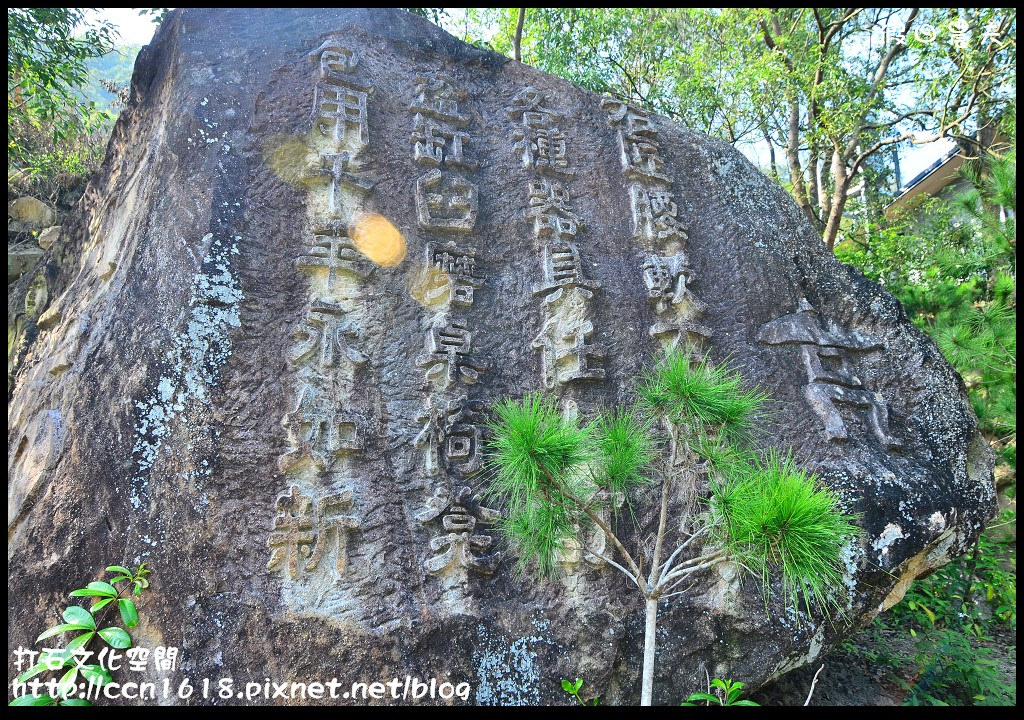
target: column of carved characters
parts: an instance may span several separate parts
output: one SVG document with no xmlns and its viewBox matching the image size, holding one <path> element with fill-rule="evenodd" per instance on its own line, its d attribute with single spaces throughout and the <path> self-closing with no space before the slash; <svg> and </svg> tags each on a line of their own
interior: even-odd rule
<svg viewBox="0 0 1024 720">
<path fill-rule="evenodd" d="M 369 87 L 351 78 L 359 59 L 332 37 L 308 56 L 319 67 L 313 103 L 313 134 L 326 142 L 314 141 L 320 161 L 311 165 L 306 184 L 311 195 L 327 186 L 326 217 L 317 218 L 317 204 L 309 203 L 314 215 L 309 252 L 297 259 L 296 267 L 310 278 L 312 299 L 304 317 L 292 333 L 297 343 L 286 351 L 286 358 L 298 375 L 298 396 L 294 408 L 282 420 L 289 437 L 289 449 L 279 459 L 279 467 L 286 472 L 307 462 L 320 477 L 331 470 L 337 457 L 361 451 L 364 444 L 357 417 L 334 404 L 326 393 L 339 390 L 332 377 L 344 373 L 341 389 L 351 393 L 355 369 L 368 360 L 358 347 L 363 332 L 351 313 L 359 282 L 368 277 L 371 268 L 349 239 L 343 210 L 345 193 L 360 197 L 371 191 L 373 183 L 360 173 L 355 160 L 368 142 L 367 101 Z M 315 503 L 294 484 L 288 494 L 280 496 L 268 544 L 272 552 L 268 570 L 286 568 L 289 578 L 298 580 L 300 556 L 305 574 L 318 569 L 331 533 L 336 535 L 336 574 L 341 577 L 347 568 L 347 533 L 360 527 L 357 519 L 333 511 L 351 509 L 354 493 L 348 488 L 322 495 Z"/>
<path fill-rule="evenodd" d="M 541 366 L 545 387 L 552 388 L 574 381 L 604 379 L 604 348 L 590 341 L 595 330 L 589 311 L 589 302 L 598 286 L 585 278 L 578 248 L 575 242 L 581 219 L 572 211 L 568 188 L 558 179 L 575 175 L 569 168 L 565 135 L 559 126 L 564 116 L 547 106 L 543 92 L 533 88 L 527 88 L 516 95 L 506 114 L 518 123 L 513 135 L 524 167 L 542 176 L 529 183 L 526 219 L 531 223 L 535 244 L 541 252 L 544 281 L 534 287 L 534 294 L 542 299 L 542 318 L 540 331 L 532 342 L 532 347 L 541 353 Z"/>
<path fill-rule="evenodd" d="M 678 207 L 671 188 L 672 180 L 665 173 L 656 128 L 646 113 L 623 102 L 609 99 L 601 104 L 608 113 L 608 124 L 616 129 L 620 159 L 624 174 L 630 182 L 629 191 L 633 220 L 632 233 L 643 247 L 655 249 L 646 258 L 641 267 L 644 282 L 658 318 L 648 331 L 665 349 L 674 349 L 682 344 L 692 351 L 699 351 L 703 341 L 711 336 L 711 330 L 698 320 L 706 312 L 706 306 L 690 289 L 694 281 L 694 275 L 687 261 L 685 249 L 688 238 L 685 228 L 678 217 Z"/>
<path fill-rule="evenodd" d="M 471 119 L 460 111 L 458 103 L 467 96 L 451 77 L 439 73 L 417 77 L 414 101 L 409 106 L 413 113 L 412 144 L 414 161 L 428 171 L 416 180 L 415 195 L 418 226 L 426 233 L 450 236 L 445 240 L 428 240 L 425 244 L 425 267 L 415 291 L 419 300 L 436 312 L 415 365 L 425 370 L 425 380 L 434 390 L 418 420 L 424 424 L 413 445 L 423 453 L 423 472 L 435 485 L 426 510 L 416 517 L 426 525 L 441 517 L 442 535 L 431 539 L 430 552 L 437 553 L 423 564 L 430 574 L 452 576 L 455 587 L 465 585 L 469 571 L 490 573 L 498 557 L 479 555 L 491 547 L 492 538 L 475 532 L 477 521 L 488 522 L 490 510 L 481 516 L 471 514 L 451 498 L 470 487 L 453 490 L 453 478 L 467 479 L 479 470 L 482 460 L 482 425 L 485 421 L 483 403 L 470 400 L 460 386 L 476 383 L 489 366 L 472 358 L 472 335 L 467 317 L 458 315 L 473 306 L 475 292 L 485 285 L 476 270 L 476 253 L 463 236 L 474 230 L 479 210 L 478 189 L 462 172 L 475 172 L 478 165 L 465 154 L 472 137 L 465 130 Z"/>
</svg>

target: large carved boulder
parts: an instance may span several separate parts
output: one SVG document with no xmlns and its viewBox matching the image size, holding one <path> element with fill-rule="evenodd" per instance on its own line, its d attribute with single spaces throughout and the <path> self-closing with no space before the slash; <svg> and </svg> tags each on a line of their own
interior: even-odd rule
<svg viewBox="0 0 1024 720">
<path fill-rule="evenodd" d="M 741 584 L 736 568 L 724 568 L 661 607 L 656 702 L 677 703 L 712 674 L 760 684 L 820 655 L 855 624 L 897 601 L 912 578 L 946 562 L 970 543 L 994 509 L 992 462 L 958 376 L 890 294 L 833 258 L 787 196 L 731 147 L 457 40 L 415 16 L 391 10 L 197 10 L 173 11 L 136 63 L 130 104 L 118 122 L 102 170 L 64 229 L 45 311 L 25 314 L 32 326 L 14 359 L 9 411 L 9 646 L 30 645 L 66 596 L 110 563 L 146 560 L 155 573 L 136 638 L 142 646 L 178 646 L 182 654 L 173 678 L 375 681 L 407 676 L 469 683 L 475 703 L 564 702 L 559 679 L 581 677 L 609 703 L 637 702 L 643 627 L 640 598 L 615 571 L 566 548 L 564 579 L 542 583 L 513 576 L 514 561 L 493 530 L 501 505 L 480 500 L 488 407 L 498 399 L 544 389 L 584 417 L 602 405 L 629 401 L 633 379 L 661 346 L 683 344 L 735 362 L 775 398 L 765 441 L 789 448 L 858 511 L 866 538 L 848 554 L 851 606 L 834 624 L 762 601 L 757 582 Z"/>
</svg>

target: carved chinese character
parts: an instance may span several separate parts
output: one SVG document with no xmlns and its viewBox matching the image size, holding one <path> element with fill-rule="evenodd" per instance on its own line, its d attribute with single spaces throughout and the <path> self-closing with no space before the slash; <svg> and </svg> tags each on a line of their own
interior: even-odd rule
<svg viewBox="0 0 1024 720">
<path fill-rule="evenodd" d="M 483 425 L 486 419 L 484 412 L 486 405 L 480 401 L 469 401 L 464 397 L 442 400 L 431 397 L 427 409 L 416 419 L 424 425 L 414 441 L 415 446 L 424 450 L 424 468 L 427 475 L 434 476 L 444 469 L 457 473 L 463 477 L 468 477 L 478 472 L 482 464 Z"/>
<path fill-rule="evenodd" d="M 549 172 L 564 175 L 570 175 L 566 152 L 566 141 L 564 133 L 557 128 L 537 127 L 531 127 L 527 136 L 528 143 L 527 152 L 531 157 L 534 167 L 540 172 Z"/>
<path fill-rule="evenodd" d="M 314 110 L 314 123 L 319 132 L 330 139 L 334 145 L 339 147 L 346 146 L 357 149 L 368 145 L 367 99 L 369 90 L 343 86 L 330 85 L 321 83 L 316 88 Z"/>
<path fill-rule="evenodd" d="M 434 514 L 432 508 L 418 516 L 422 522 L 429 522 L 443 513 L 442 526 L 447 534 L 431 539 L 430 550 L 438 554 L 427 560 L 424 564 L 429 573 L 442 574 L 448 571 L 473 571 L 491 574 L 500 560 L 500 553 L 482 558 L 476 554 L 489 550 L 493 543 L 493 538 L 475 533 L 477 524 L 493 524 L 499 517 L 499 512 L 480 506 L 478 495 L 474 495 L 470 487 L 461 485 L 456 491 L 453 498 L 441 511 Z M 435 508 L 440 502 L 435 495 Z"/>
<path fill-rule="evenodd" d="M 651 243 L 673 243 L 685 244 L 688 238 L 685 229 L 677 217 L 678 209 L 670 190 L 650 189 L 634 183 L 630 189 L 633 218 L 633 234 L 637 239 Z"/>
<path fill-rule="evenodd" d="M 325 547 L 331 534 L 335 536 L 336 543 L 335 547 L 336 555 L 335 569 L 338 576 L 344 575 L 347 568 L 347 555 L 348 533 L 360 527 L 358 519 L 331 511 L 338 510 L 345 512 L 352 508 L 353 492 L 349 489 L 322 498 L 317 502 L 315 514 L 312 513 L 312 499 L 302 494 L 297 486 L 292 486 L 288 493 L 279 496 L 276 502 L 277 513 L 273 522 L 273 530 L 268 540 L 268 545 L 272 552 L 267 567 L 271 570 L 286 568 L 289 577 L 293 580 L 299 578 L 301 561 L 301 570 L 309 574 L 317 569 L 325 553 Z"/>
<path fill-rule="evenodd" d="M 569 207 L 570 200 L 568 191 L 562 183 L 552 180 L 542 179 L 529 183 L 529 207 L 525 214 L 528 219 L 533 221 L 533 230 L 534 238 L 539 241 L 550 238 L 573 238 L 579 229 L 580 219 Z"/>
<path fill-rule="evenodd" d="M 561 175 L 571 175 L 568 165 L 566 137 L 557 124 L 565 117 L 546 106 L 546 98 L 543 92 L 531 87 L 523 90 L 514 98 L 512 107 L 507 111 L 509 116 L 522 124 L 513 131 L 513 138 L 516 142 L 515 147 L 521 151 L 524 165 L 539 172 Z"/>
<path fill-rule="evenodd" d="M 550 389 L 567 382 L 585 380 L 598 380 L 605 378 L 605 369 L 596 366 L 602 364 L 605 356 L 604 347 L 588 342 L 594 331 L 593 323 L 586 319 L 585 299 L 580 289 L 572 289 L 559 304 L 548 306 L 548 315 L 539 333 L 532 343 L 532 347 L 542 353 L 542 373 L 546 387 Z"/>
<path fill-rule="evenodd" d="M 556 239 L 544 247 L 544 283 L 534 286 L 533 294 L 547 296 L 550 301 L 556 301 L 567 288 L 578 288 L 588 298 L 592 296 L 592 292 L 599 287 L 597 283 L 585 278 L 579 252 L 574 244 Z"/>
<path fill-rule="evenodd" d="M 468 123 L 469 118 L 459 113 L 458 101 L 466 97 L 465 91 L 456 87 L 453 80 L 446 75 L 438 73 L 434 75 L 422 75 L 416 77 L 415 99 L 410 105 L 410 109 L 420 114 L 427 115 L 460 127 Z"/>
<path fill-rule="evenodd" d="M 288 450 L 279 460 L 280 468 L 285 471 L 307 460 L 321 472 L 331 469 L 334 458 L 349 453 L 361 452 L 363 445 L 362 433 L 355 415 L 342 412 L 328 399 L 308 384 L 303 386 L 294 409 L 286 415 L 282 424 L 288 431 L 290 446 Z"/>
<path fill-rule="evenodd" d="M 313 244 L 308 254 L 299 257 L 296 261 L 297 268 L 308 273 L 318 273 L 326 269 L 326 292 L 333 295 L 337 289 L 340 274 L 348 274 L 360 279 L 368 277 L 372 266 L 356 248 L 351 240 L 347 235 L 347 231 L 341 221 L 331 223 L 318 223 L 313 226 Z"/>
<path fill-rule="evenodd" d="M 425 350 L 417 359 L 417 366 L 426 368 L 426 380 L 445 387 L 459 379 L 468 384 L 477 382 L 480 374 L 488 369 L 488 364 L 476 362 L 470 357 L 471 347 L 471 334 L 467 329 L 465 321 L 454 320 L 447 323 L 442 322 L 431 328 L 428 334 Z"/>
<path fill-rule="evenodd" d="M 314 300 L 307 316 L 294 332 L 295 337 L 301 341 L 288 351 L 287 358 L 292 365 L 302 364 L 314 356 L 320 369 L 324 370 L 337 366 L 343 358 L 354 366 L 363 365 L 368 358 L 354 347 L 360 340 L 360 333 L 345 316 L 345 310 L 339 305 Z"/>
<path fill-rule="evenodd" d="M 315 50 L 309 53 L 307 57 L 312 61 L 319 63 L 319 69 L 320 79 L 329 82 L 351 82 L 350 75 L 358 65 L 359 61 L 353 52 L 342 45 L 338 39 L 331 37 Z"/>
<path fill-rule="evenodd" d="M 682 342 L 687 341 L 697 344 L 713 336 L 710 328 L 697 322 L 693 319 L 684 317 L 678 317 L 668 321 L 659 321 L 650 327 L 649 333 L 653 338 L 657 339 L 670 349 L 676 349 Z M 699 315 L 700 311 L 694 311 L 693 316 Z M 690 299 L 696 300 L 691 294 Z"/>
<path fill-rule="evenodd" d="M 346 193 L 354 191 L 359 194 L 364 194 L 371 190 L 374 183 L 362 174 L 354 171 L 351 156 L 347 151 L 342 153 L 327 154 L 321 157 L 322 167 L 319 172 L 320 177 L 327 178 L 329 183 L 328 205 L 327 210 L 333 216 L 338 214 L 344 210 L 343 200 Z"/>
<path fill-rule="evenodd" d="M 445 166 L 473 170 L 477 167 L 476 163 L 467 159 L 464 154 L 465 146 L 471 138 L 468 133 L 450 128 L 418 113 L 414 120 L 414 128 L 411 137 L 414 144 L 414 159 L 417 163 L 431 167 Z"/>
<path fill-rule="evenodd" d="M 442 172 L 436 169 L 420 177 L 416 182 L 416 203 L 418 222 L 421 229 L 445 232 L 469 232 L 475 227 L 478 211 L 478 188 L 459 174 Z"/>
<path fill-rule="evenodd" d="M 319 64 L 319 81 L 316 86 L 314 106 L 314 124 L 324 136 L 329 136 L 333 144 L 339 147 L 346 145 L 353 149 L 360 148 L 368 144 L 367 111 L 367 98 L 370 88 L 353 80 L 352 74 L 358 64 L 358 60 L 352 51 L 342 46 L 336 38 L 329 38 L 322 45 L 308 55 L 309 59 Z"/>
<path fill-rule="evenodd" d="M 423 291 L 423 301 L 429 305 L 450 302 L 459 307 L 470 307 L 474 299 L 474 291 L 483 287 L 484 283 L 475 273 L 476 257 L 473 251 L 458 248 L 453 240 L 443 245 L 438 243 L 427 243 L 426 248 L 427 279 Z"/>
<path fill-rule="evenodd" d="M 526 87 L 513 98 L 511 107 L 506 111 L 509 118 L 526 125 L 543 126 L 547 122 L 564 119 L 564 114 L 546 106 L 547 98 L 544 92 L 533 87 Z"/>
<path fill-rule="evenodd" d="M 808 378 L 805 395 L 812 407 L 825 423 L 826 438 L 840 442 L 847 439 L 848 433 L 837 403 L 868 411 L 868 421 L 875 436 L 889 449 L 902 447 L 903 441 L 891 435 L 888 426 L 888 409 L 880 393 L 869 391 L 854 374 L 849 360 L 845 351 L 862 352 L 885 348 L 884 343 L 876 338 L 860 331 L 846 332 L 834 327 L 825 327 L 814 308 L 802 297 L 795 313 L 782 316 L 766 324 L 757 335 L 761 343 L 776 345 L 799 344 Z"/>
<path fill-rule="evenodd" d="M 652 122 L 644 112 L 621 101 L 606 99 L 601 105 L 609 112 L 609 124 L 617 129 L 620 148 L 620 156 L 625 173 L 628 177 L 666 182 L 670 179 L 663 173 L 664 162 L 659 154 L 660 150 L 657 140 L 657 132 Z"/>
<path fill-rule="evenodd" d="M 679 306 L 688 295 L 694 304 L 700 304 L 688 290 L 688 283 L 693 279 L 693 272 L 687 263 L 686 254 L 679 252 L 671 256 L 650 255 L 642 267 L 643 275 L 649 298 L 656 303 L 656 312 L 662 314 L 671 306 Z"/>
</svg>

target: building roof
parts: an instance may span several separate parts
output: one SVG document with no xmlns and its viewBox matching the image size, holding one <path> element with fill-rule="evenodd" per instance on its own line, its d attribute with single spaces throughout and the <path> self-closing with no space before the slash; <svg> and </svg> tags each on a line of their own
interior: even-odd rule
<svg viewBox="0 0 1024 720">
<path fill-rule="evenodd" d="M 906 210 L 914 200 L 922 195 L 934 196 L 959 177 L 960 170 L 967 158 L 961 154 L 959 147 L 954 146 L 908 182 L 901 188 L 899 193 L 886 207 L 884 211 L 885 216 L 890 218 Z"/>
</svg>

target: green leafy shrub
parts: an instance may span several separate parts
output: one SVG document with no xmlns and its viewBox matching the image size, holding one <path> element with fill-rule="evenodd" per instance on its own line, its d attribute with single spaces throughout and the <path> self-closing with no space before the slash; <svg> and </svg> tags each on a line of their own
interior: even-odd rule
<svg viewBox="0 0 1024 720">
<path fill-rule="evenodd" d="M 741 693 L 745 683 L 716 678 L 711 681 L 711 687 L 715 694 L 700 692 L 692 693 L 687 700 L 680 705 L 687 706 L 695 706 L 702 702 L 706 705 L 727 706 L 760 706 L 755 701 L 740 699 Z"/>
<path fill-rule="evenodd" d="M 78 706 L 91 704 L 87 699 L 75 697 L 79 675 L 88 682 L 98 686 L 112 682 L 109 672 L 98 664 L 79 664 L 75 659 L 98 639 L 115 649 L 127 649 L 133 645 L 127 629 L 136 627 L 139 617 L 135 601 L 149 585 L 147 577 L 150 573 L 143 563 L 134 571 L 122 566 L 110 566 L 105 570 L 115 576 L 108 581 L 95 581 L 70 593 L 72 597 L 96 598 L 89 608 L 73 605 L 66 608 L 62 614 L 64 622 L 46 630 L 36 639 L 37 643 L 58 636 L 73 636 L 63 648 L 44 649 L 36 664 L 18 676 L 17 681 L 24 684 L 46 671 L 65 671 L 56 685 L 56 695 L 27 693 L 15 698 L 9 705 L 51 705 Z M 115 607 L 125 628 L 114 625 L 103 626 L 111 619 Z"/>
</svg>

